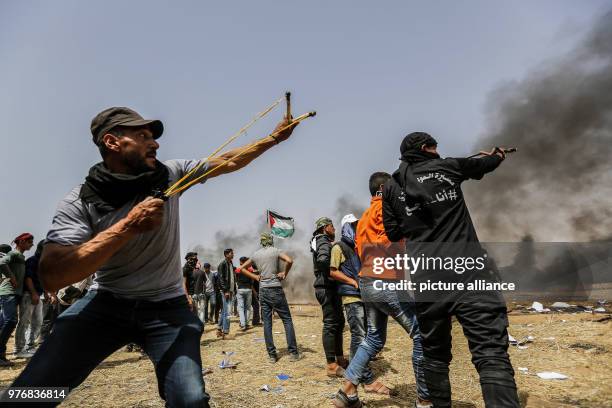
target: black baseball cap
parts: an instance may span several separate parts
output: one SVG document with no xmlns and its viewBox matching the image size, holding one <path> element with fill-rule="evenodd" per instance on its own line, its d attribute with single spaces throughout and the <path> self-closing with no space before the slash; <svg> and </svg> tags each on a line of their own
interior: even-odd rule
<svg viewBox="0 0 612 408">
<path fill-rule="evenodd" d="M 135 111 L 126 107 L 112 107 L 104 110 L 96 115 L 92 120 L 90 127 L 94 143 L 98 144 L 100 138 L 110 130 L 115 127 L 119 126 L 130 127 L 139 127 L 148 126 L 152 133 L 155 139 L 159 138 L 162 134 L 164 129 L 162 121 L 153 119 L 145 119 Z"/>
</svg>

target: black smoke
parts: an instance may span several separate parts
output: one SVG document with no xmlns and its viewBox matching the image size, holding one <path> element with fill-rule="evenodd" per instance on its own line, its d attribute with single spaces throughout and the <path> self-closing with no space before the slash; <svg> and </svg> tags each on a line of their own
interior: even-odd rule
<svg viewBox="0 0 612 408">
<path fill-rule="evenodd" d="M 587 241 L 609 236 L 612 230 L 612 12 L 608 12 L 596 21 L 589 33 L 568 55 L 543 64 L 519 81 L 507 83 L 492 93 L 488 101 L 490 129 L 478 144 L 479 148 L 486 146 L 518 147 L 518 152 L 506 160 L 495 172 L 480 182 L 466 184 L 465 190 L 471 210 L 483 239 L 500 241 L 517 240 L 529 232 L 538 241 Z"/>
</svg>

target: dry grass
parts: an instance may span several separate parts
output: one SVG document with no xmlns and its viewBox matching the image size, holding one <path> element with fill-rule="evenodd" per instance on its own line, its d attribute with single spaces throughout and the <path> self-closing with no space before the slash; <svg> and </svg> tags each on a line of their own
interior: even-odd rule
<svg viewBox="0 0 612 408">
<path fill-rule="evenodd" d="M 296 363 L 288 362 L 283 327 L 278 319 L 274 323 L 275 339 L 281 358 L 275 365 L 267 362 L 264 343 L 256 340 L 264 336 L 260 327 L 244 333 L 235 333 L 238 324 L 232 319 L 233 339 L 222 341 L 215 338 L 213 326 L 207 325 L 202 341 L 202 354 L 205 367 L 213 367 L 213 372 L 205 377 L 207 390 L 212 395 L 214 407 L 313 407 L 330 406 L 329 399 L 341 384 L 341 379 L 329 379 L 324 373 L 324 361 L 321 340 L 321 317 L 319 308 L 312 306 L 292 306 L 298 342 L 306 358 Z M 518 339 L 530 335 L 536 338 L 525 351 L 510 347 L 511 359 L 517 373 L 516 378 L 523 403 L 529 408 L 564 407 L 612 407 L 612 321 L 600 323 L 594 321 L 605 315 L 577 314 L 510 314 L 510 333 Z M 150 362 L 138 354 L 119 351 L 111 356 L 93 372 L 81 386 L 71 394 L 62 406 L 71 407 L 162 407 L 163 403 L 157 393 L 156 379 Z M 415 395 L 410 356 L 412 348 L 410 341 L 397 324 L 391 323 L 383 359 L 373 363 L 373 368 L 385 383 L 394 385 L 401 394 L 395 398 L 362 395 L 369 407 L 412 407 Z M 454 359 L 450 368 L 455 408 L 483 407 L 477 373 L 471 363 L 466 341 L 461 332 L 459 325 L 455 323 L 453 330 Z M 234 361 L 240 363 L 236 370 L 222 370 L 218 368 L 222 350 L 235 351 Z M 563 381 L 544 381 L 534 375 L 540 371 L 555 371 L 568 375 L 570 379 Z M 5 386 L 24 368 L 20 362 L 15 368 L 0 370 L 0 385 Z M 262 392 L 258 389 L 264 384 L 283 387 L 283 393 Z M 290 374 L 292 378 L 287 381 L 279 381 L 274 377 L 280 373 Z M 520 373 L 517 367 L 528 367 L 529 374 Z M 349 335 L 346 331 L 345 336 L 347 348 Z"/>
</svg>

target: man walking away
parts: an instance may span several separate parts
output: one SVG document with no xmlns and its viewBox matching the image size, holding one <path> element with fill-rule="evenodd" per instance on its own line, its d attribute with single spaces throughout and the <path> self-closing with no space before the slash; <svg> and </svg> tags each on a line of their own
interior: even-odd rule
<svg viewBox="0 0 612 408">
<path fill-rule="evenodd" d="M 475 158 L 439 158 L 436 140 L 427 133 L 415 132 L 405 137 L 400 146 L 401 160 L 399 168 L 385 186 L 383 197 L 383 212 L 385 229 L 390 240 L 395 241 L 406 239 L 406 253 L 410 255 L 423 253 L 428 255 L 433 246 L 433 256 L 465 257 L 474 254 L 484 255 L 461 190 L 461 184 L 468 179 L 478 179 L 497 168 L 505 158 L 503 150 L 496 148 L 491 152 Z M 513 369 L 507 352 L 508 344 L 508 322 L 506 304 L 500 293 L 495 291 L 455 291 L 443 293 L 435 292 L 435 300 L 416 291 L 418 319 L 423 340 L 425 377 L 435 408 L 451 407 L 451 392 L 449 378 L 449 365 L 451 361 L 451 341 L 452 315 L 457 318 L 467 339 L 473 362 L 479 374 L 484 403 L 487 408 L 518 408 L 519 404 Z M 451 270 L 447 275 L 435 271 L 438 276 L 461 281 L 467 286 L 473 280 L 490 278 L 490 265 L 482 270 L 462 271 L 460 275 Z M 416 283 L 432 276 L 427 273 L 417 273 L 412 276 Z M 446 253 L 438 253 L 443 248 Z"/>
<path fill-rule="evenodd" d="M 205 295 L 204 296 L 205 284 L 205 276 L 202 264 L 198 261 L 195 268 L 193 272 L 194 286 L 193 292 L 194 310 L 202 323 L 204 324 L 206 320 Z"/>
<path fill-rule="evenodd" d="M 15 335 L 15 353 L 17 358 L 29 358 L 33 356 L 35 349 L 36 341 L 40 333 L 41 329 L 43 314 L 43 305 L 41 298 L 43 291 L 42 287 L 38 278 L 38 267 L 44 243 L 42 239 L 38 244 L 34 255 L 26 260 L 25 284 L 23 295 L 19 307 L 19 318 Z"/>
<path fill-rule="evenodd" d="M 250 316 L 251 312 L 252 294 L 253 280 L 241 272 L 241 268 L 237 268 L 236 272 L 237 292 L 236 296 L 238 305 L 238 311 L 240 323 L 240 327 L 242 331 L 246 331 L 249 327 Z M 240 264 L 242 265 L 249 259 L 246 257 L 240 257 Z M 252 272 L 252 268 L 250 268 L 250 272 Z"/>
<path fill-rule="evenodd" d="M 330 278 L 331 247 L 335 236 L 335 230 L 331 219 L 324 217 L 317 219 L 310 245 L 314 268 L 315 280 L 314 285 L 316 298 L 321 306 L 323 315 L 322 341 L 327 363 L 327 375 L 331 377 L 342 377 L 348 364 L 343 354 L 343 331 L 345 323 L 344 315 L 342 311 L 342 303 L 337 291 L 336 283 Z"/>
<path fill-rule="evenodd" d="M 260 238 L 261 248 L 257 251 L 243 264 L 239 268 L 241 273 L 254 280 L 259 280 L 260 288 L 260 298 L 266 347 L 270 362 L 275 363 L 278 359 L 277 351 L 273 341 L 272 320 L 273 311 L 276 311 L 284 326 L 290 361 L 299 361 L 302 356 L 299 352 L 290 310 L 281 282 L 286 279 L 293 264 L 293 259 L 279 249 L 274 247 L 273 236 L 269 233 L 261 233 Z M 254 262 L 258 266 L 259 275 L 253 274 L 249 269 Z M 280 261 L 284 262 L 284 271 L 279 269 Z"/>
<path fill-rule="evenodd" d="M 199 311 L 203 312 L 202 317 L 205 319 L 203 321 L 209 322 L 213 321 L 214 311 L 216 303 L 215 291 L 214 286 L 214 278 L 210 263 L 206 262 L 203 266 L 203 271 L 201 275 L 201 279 L 203 283 L 196 282 L 196 286 L 203 285 L 202 303 L 199 307 Z"/>
<path fill-rule="evenodd" d="M 217 332 L 217 337 L 224 339 L 229 334 L 230 328 L 230 319 L 232 299 L 235 291 L 235 278 L 234 267 L 232 262 L 234 254 L 232 248 L 224 249 L 224 259 L 218 266 L 218 270 L 221 293 L 221 297 L 222 303 Z"/>
<path fill-rule="evenodd" d="M 23 254 L 27 251 L 32 248 L 34 237 L 28 233 L 23 233 L 14 239 L 15 249 L 10 251 L 0 259 L 0 336 L 0 367 L 13 365 L 14 364 L 6 359 L 6 349 L 8 341 L 17 324 L 17 311 L 19 299 L 23 292 L 23 286 L 25 274 L 25 258 Z"/>
</svg>

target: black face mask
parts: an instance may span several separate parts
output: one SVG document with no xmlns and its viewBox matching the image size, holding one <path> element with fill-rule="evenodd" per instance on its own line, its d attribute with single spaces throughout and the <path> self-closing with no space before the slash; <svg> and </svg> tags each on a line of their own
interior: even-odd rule
<svg viewBox="0 0 612 408">
<path fill-rule="evenodd" d="M 135 198 L 143 199 L 153 194 L 155 190 L 159 190 L 163 191 L 167 189 L 169 182 L 169 169 L 162 163 L 156 160 L 156 166 L 154 170 L 146 171 L 136 175 L 113 173 L 101 162 L 90 168 L 89 173 L 80 191 L 80 198 L 85 202 L 93 205 L 99 212 L 104 213 L 110 212 L 119 208 Z"/>
</svg>

